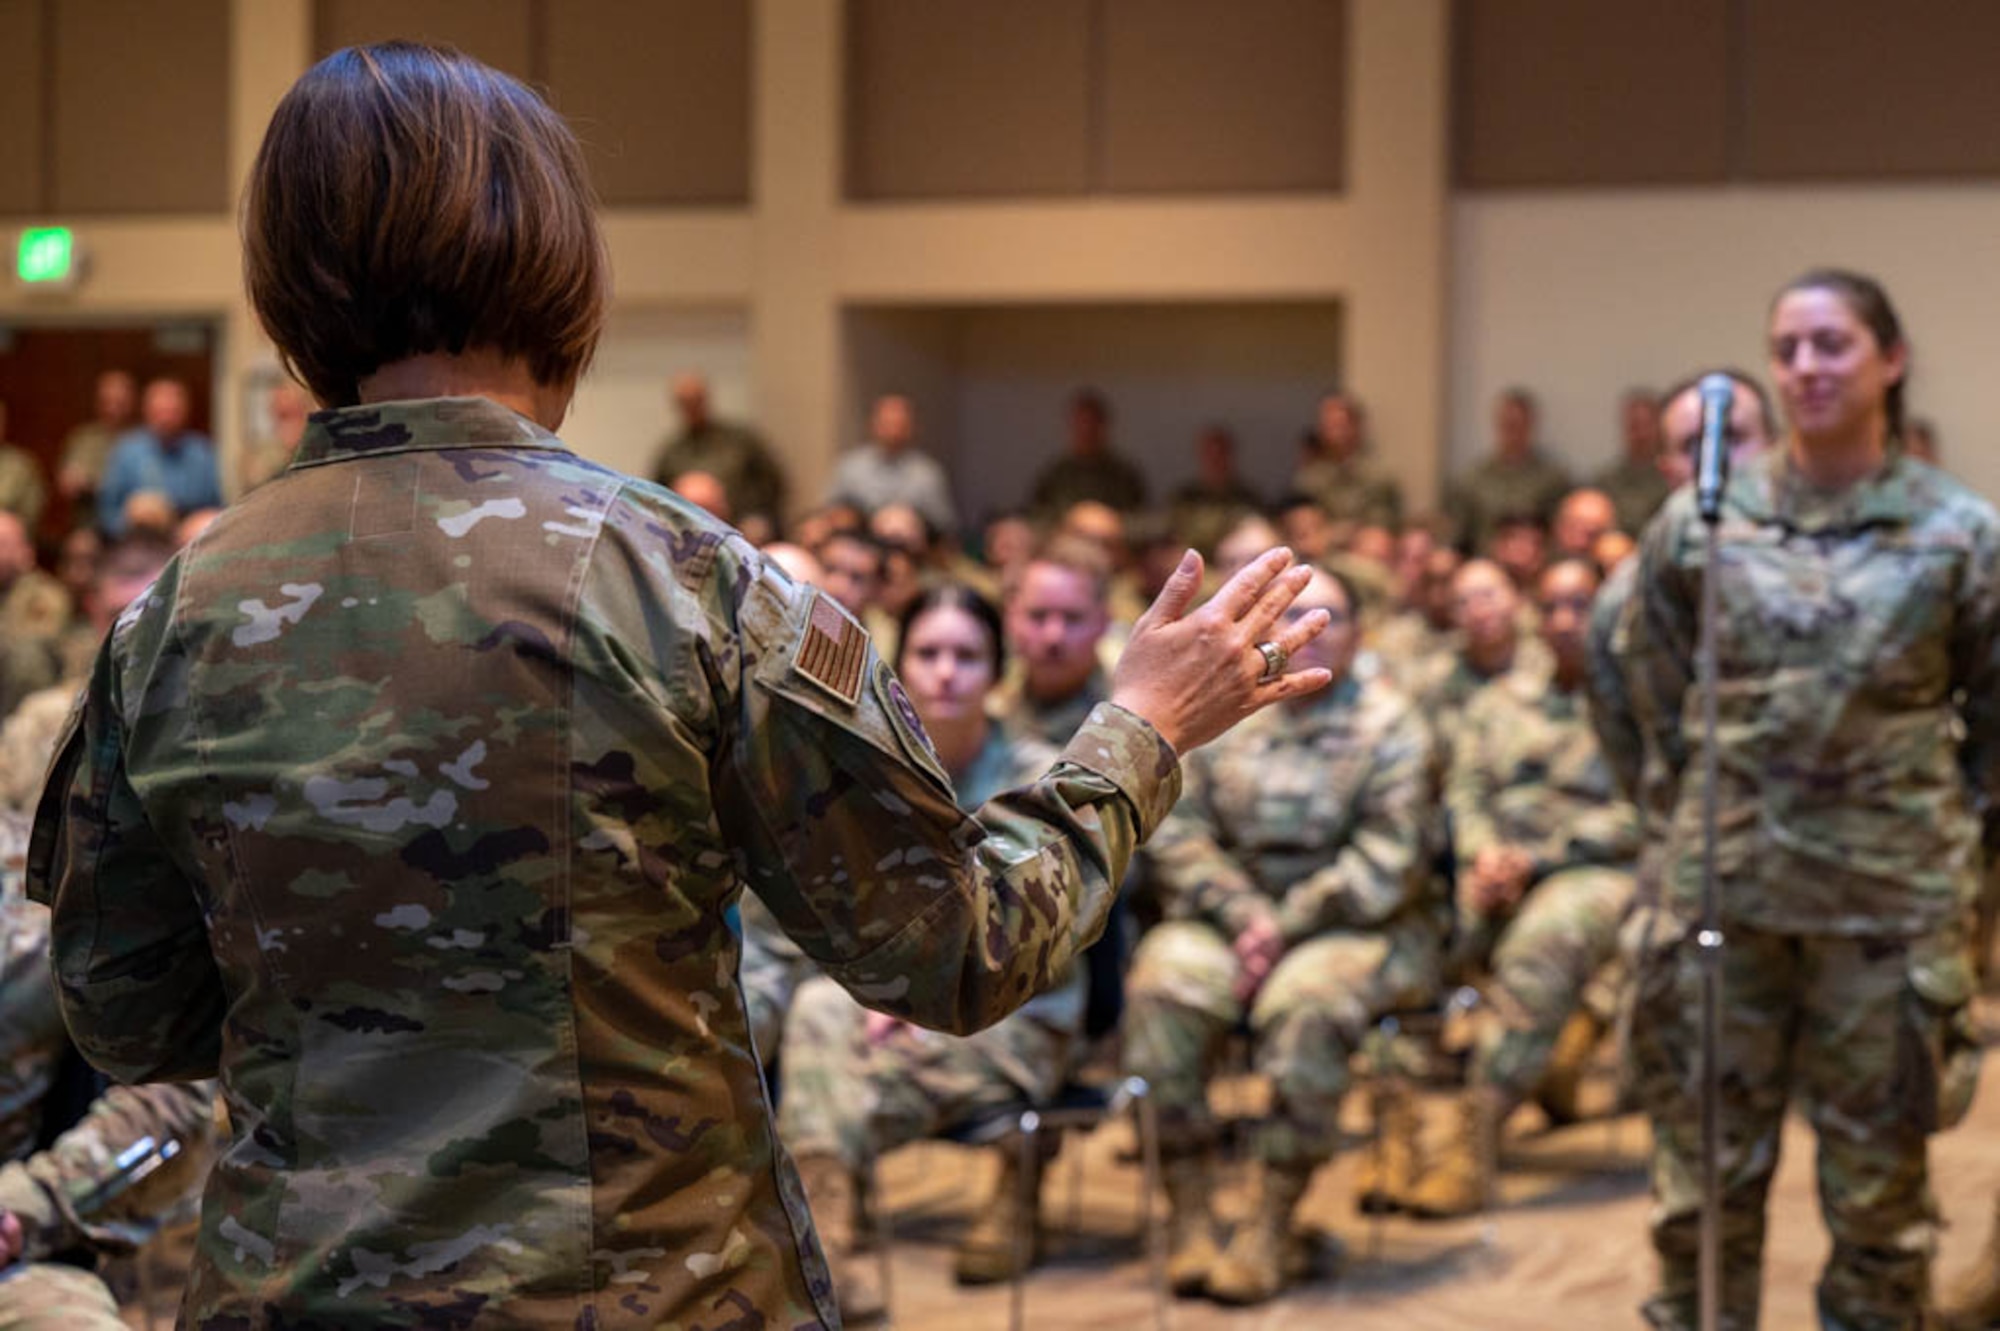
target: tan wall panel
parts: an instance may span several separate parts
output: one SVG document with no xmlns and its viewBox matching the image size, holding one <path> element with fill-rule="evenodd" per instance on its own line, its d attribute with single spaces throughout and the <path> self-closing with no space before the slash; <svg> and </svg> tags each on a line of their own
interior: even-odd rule
<svg viewBox="0 0 2000 1331">
<path fill-rule="evenodd" d="M 228 210 L 227 162 L 229 21 L 227 0 L 67 0 L 54 7 L 53 210 L 64 213 L 214 213 Z"/>
<path fill-rule="evenodd" d="M 849 0 L 847 37 L 847 194 L 856 199 L 1078 194 L 1088 186 L 1090 3 L 1081 0 Z"/>
<path fill-rule="evenodd" d="M 451 45 L 522 79 L 533 79 L 537 74 L 534 58 L 530 0 L 318 0 L 315 9 L 315 59 L 343 47 L 397 39 L 419 40 Z"/>
<path fill-rule="evenodd" d="M 2000 175 L 2000 81 L 1993 77 L 1994 52 L 2000 49 L 2000 5 L 1962 0 L 1899 0 L 1893 6 L 1864 0 L 1745 0 L 1743 170 L 1751 179 L 1864 179 Z"/>
<path fill-rule="evenodd" d="M 1337 190 L 1343 185 L 1346 107 L 1345 0 L 1234 0 L 1225 6 L 1210 0 L 1105 0 L 1103 9 L 1102 186 L 1111 192 Z"/>
<path fill-rule="evenodd" d="M 750 193 L 749 105 L 750 53 L 749 7 L 741 0 L 561 0 L 549 7 L 545 69 L 555 103 L 583 138 L 596 184 L 606 204 L 743 203 Z"/>
<path fill-rule="evenodd" d="M 1454 12 L 1456 180 L 1461 186 L 1613 185 L 1719 181 L 1729 173 L 1729 0 L 1678 0 L 1673 4 L 1607 3 L 1603 0 L 1460 0 Z"/>
<path fill-rule="evenodd" d="M 43 112 L 43 0 L 0 0 L 0 215 L 25 215 L 43 212 L 46 203 L 43 197 L 46 123 Z"/>
</svg>

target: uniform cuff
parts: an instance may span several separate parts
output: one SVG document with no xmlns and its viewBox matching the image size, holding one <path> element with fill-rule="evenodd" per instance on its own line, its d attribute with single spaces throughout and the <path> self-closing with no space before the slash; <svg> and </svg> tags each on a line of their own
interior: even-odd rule
<svg viewBox="0 0 2000 1331">
<path fill-rule="evenodd" d="M 1062 760 L 1095 773 L 1116 787 L 1131 802 L 1138 815 L 1140 840 L 1148 839 L 1177 802 L 1183 785 L 1179 758 L 1170 744 L 1144 719 L 1124 708 L 1108 702 L 1098 704 L 1060 755 Z"/>
</svg>

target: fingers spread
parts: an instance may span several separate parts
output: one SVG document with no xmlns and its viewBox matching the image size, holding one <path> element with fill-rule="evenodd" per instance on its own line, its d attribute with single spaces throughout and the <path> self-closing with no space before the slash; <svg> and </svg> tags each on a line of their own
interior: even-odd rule
<svg viewBox="0 0 2000 1331">
<path fill-rule="evenodd" d="M 1213 603 L 1232 621 L 1241 620 L 1258 601 L 1272 581 L 1292 563 L 1292 552 L 1284 547 L 1274 547 L 1237 572 L 1217 593 Z"/>
<path fill-rule="evenodd" d="M 1271 627 L 1285 612 L 1310 583 L 1313 576 L 1313 566 L 1301 564 L 1287 569 L 1278 577 L 1273 579 L 1243 620 L 1244 625 L 1254 641 L 1261 640 L 1267 635 Z"/>
</svg>

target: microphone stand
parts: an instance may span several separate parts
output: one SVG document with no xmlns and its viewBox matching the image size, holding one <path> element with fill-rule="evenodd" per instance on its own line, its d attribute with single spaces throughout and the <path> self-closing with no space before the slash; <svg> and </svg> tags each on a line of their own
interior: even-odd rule
<svg viewBox="0 0 2000 1331">
<path fill-rule="evenodd" d="M 1700 978 L 1701 1026 L 1699 1076 L 1702 1206 L 1700 1218 L 1698 1289 L 1700 1331 L 1720 1331 L 1721 1271 L 1721 1118 L 1719 1052 L 1721 1040 L 1721 1000 L 1724 936 L 1721 925 L 1717 863 L 1719 760 L 1717 749 L 1718 711 L 1719 526 L 1727 455 L 1723 429 L 1735 387 L 1725 377 L 1711 376 L 1701 383 L 1705 418 L 1697 491 L 1698 512 L 1704 527 L 1705 560 L 1699 611 L 1698 682 L 1702 708 L 1703 754 L 1701 918 L 1696 938 Z"/>
</svg>

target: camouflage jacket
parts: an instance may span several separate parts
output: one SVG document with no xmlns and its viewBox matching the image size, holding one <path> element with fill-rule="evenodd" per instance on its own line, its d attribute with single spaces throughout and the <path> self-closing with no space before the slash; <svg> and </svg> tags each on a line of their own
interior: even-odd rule
<svg viewBox="0 0 2000 1331">
<path fill-rule="evenodd" d="M 654 462 L 654 480 L 665 487 L 682 474 L 693 470 L 708 473 L 719 481 L 738 520 L 755 514 L 781 519 L 785 493 L 784 475 L 761 436 L 747 427 L 713 420 L 694 430 L 685 430 L 661 443 Z"/>
<path fill-rule="evenodd" d="M 1170 916 L 1206 920 L 1231 937 L 1260 913 L 1272 910 L 1287 941 L 1296 942 L 1333 930 L 1384 930 L 1416 920 L 1434 924 L 1435 904 L 1426 899 L 1426 834 L 1433 790 L 1430 734 L 1409 702 L 1385 684 L 1347 679 L 1326 690 L 1302 712 L 1277 707 L 1253 717 L 1212 745 L 1188 756 L 1186 793 L 1146 855 Z"/>
<path fill-rule="evenodd" d="M 1547 524 L 1572 483 L 1567 471 L 1538 450 L 1517 464 L 1489 456 L 1446 486 L 1444 506 L 1461 548 L 1473 554 L 1484 554 L 1496 524 L 1505 517 L 1528 516 Z"/>
<path fill-rule="evenodd" d="M 1092 673 L 1080 690 L 1068 698 L 1052 703 L 1039 703 L 1028 696 L 1025 685 L 1025 669 L 1017 663 L 1006 682 L 989 697 L 989 713 L 1013 740 L 1061 748 L 1096 707 L 1108 698 L 1110 689 L 1108 672 L 1101 667 Z"/>
<path fill-rule="evenodd" d="M 43 1105 L 68 1046 L 49 966 L 49 915 L 45 908 L 27 899 L 23 891 L 23 868 L 29 832 L 27 815 L 0 808 L 0 1160 L 17 1160 L 32 1153 L 41 1130 Z"/>
<path fill-rule="evenodd" d="M 88 1057 L 122 1080 L 220 1078 L 234 1136 L 210 1174 L 184 1319 L 197 1329 L 257 1325 L 793 1328 L 838 1322 L 796 1175 L 777 1147 L 739 991 L 731 906 L 747 886 L 826 973 L 883 1011 L 954 1031 L 990 1024 L 1046 986 L 1101 928 L 1132 849 L 1178 796 L 1178 762 L 1153 729 L 1104 705 L 1039 781 L 963 815 L 901 689 L 852 619 L 772 567 L 733 531 L 663 491 L 574 457 L 546 430 L 484 399 L 438 399 L 317 414 L 290 468 L 224 514 L 118 620 L 52 771 L 29 851 L 32 890 L 53 904 L 54 966 L 68 1026 Z"/>
<path fill-rule="evenodd" d="M 1631 868 L 1638 849 L 1637 811 L 1616 790 L 1589 721 L 1583 690 L 1562 691 L 1547 677 L 1510 674 L 1481 689 L 1464 709 L 1452 754 L 1445 790 L 1455 857 L 1461 868 L 1488 847 L 1511 844 L 1532 857 L 1531 883 L 1567 868 L 1588 864 Z"/>
<path fill-rule="evenodd" d="M 1292 476 L 1291 491 L 1314 498 L 1335 521 L 1389 527 L 1392 531 L 1401 529 L 1404 509 L 1402 492 L 1398 481 L 1379 466 L 1371 454 L 1364 452 L 1344 461 L 1328 456 L 1317 456 L 1303 463 Z"/>
<path fill-rule="evenodd" d="M 1732 477 L 1723 509 L 1719 574 L 1719 862 L 1725 917 L 1776 932 L 1906 935 L 1928 931 L 1954 916 L 1976 890 L 1982 815 L 1991 809 L 2000 774 L 2000 521 L 1989 504 L 1944 473 L 1898 455 L 1870 478 L 1833 494 L 1809 488 L 1795 473 L 1784 450 L 1774 450 Z M 1694 682 L 1705 541 L 1690 489 L 1681 489 L 1646 533 L 1625 673 L 1643 697 L 1671 789 L 1664 887 L 1668 904 L 1691 912 L 1700 898 L 1701 712 Z"/>
</svg>

